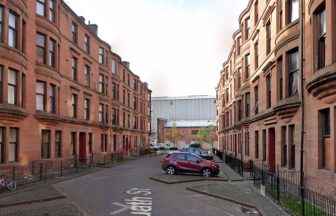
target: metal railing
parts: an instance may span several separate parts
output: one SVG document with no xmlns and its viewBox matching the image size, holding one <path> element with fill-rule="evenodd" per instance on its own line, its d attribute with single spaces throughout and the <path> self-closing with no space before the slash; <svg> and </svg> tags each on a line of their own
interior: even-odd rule
<svg viewBox="0 0 336 216">
<path fill-rule="evenodd" d="M 122 161 L 134 155 L 141 156 L 149 154 L 149 150 L 143 149 L 139 151 L 128 152 L 128 154 L 122 151 L 118 152 L 110 153 L 93 153 L 85 157 L 79 157 L 75 155 L 68 159 L 48 159 L 36 160 L 26 165 L 12 164 L 0 164 L 0 175 L 12 179 L 17 182 L 17 185 L 22 185 L 32 183 L 49 179 L 61 176 L 69 175 L 87 169 L 91 168 L 93 166 L 104 166 L 108 167 L 114 163 Z M 1 188 L 0 192 L 5 189 L 6 188 Z"/>
<path fill-rule="evenodd" d="M 271 198 L 280 205 L 281 205 L 287 209 L 295 215 L 314 215 L 329 216 L 336 215 L 336 200 L 331 197 L 326 196 L 311 190 L 307 188 L 304 188 L 303 198 L 304 202 L 301 202 L 300 178 L 300 173 L 296 171 L 282 171 L 272 172 L 268 171 L 267 166 L 263 165 L 259 166 L 255 165 L 253 167 L 253 180 L 255 187 L 260 188 L 265 194 Z"/>
<path fill-rule="evenodd" d="M 229 165 L 233 170 L 239 174 L 239 175 L 244 176 L 244 165 L 243 161 L 240 160 L 236 158 L 232 155 L 230 155 L 226 154 L 225 157 L 225 163 Z"/>
</svg>

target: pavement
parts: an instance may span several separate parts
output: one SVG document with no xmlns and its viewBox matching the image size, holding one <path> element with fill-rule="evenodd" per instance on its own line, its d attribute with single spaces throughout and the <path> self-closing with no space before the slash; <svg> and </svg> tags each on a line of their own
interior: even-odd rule
<svg viewBox="0 0 336 216">
<path fill-rule="evenodd" d="M 213 155 L 213 159 L 219 166 L 221 170 L 221 173 L 223 173 L 223 175 L 227 177 L 229 181 L 242 181 L 245 179 L 238 174 L 229 166 L 218 157 L 219 156 Z"/>
<path fill-rule="evenodd" d="M 219 182 L 214 184 L 196 185 L 198 186 L 189 187 L 186 189 L 193 191 L 212 196 L 225 200 L 240 204 L 248 207 L 253 208 L 261 215 L 270 216 L 268 215 L 277 216 L 281 216 L 290 215 L 279 206 L 274 203 L 271 199 L 263 195 L 254 187 L 252 182 L 248 181 L 241 182 Z"/>
</svg>

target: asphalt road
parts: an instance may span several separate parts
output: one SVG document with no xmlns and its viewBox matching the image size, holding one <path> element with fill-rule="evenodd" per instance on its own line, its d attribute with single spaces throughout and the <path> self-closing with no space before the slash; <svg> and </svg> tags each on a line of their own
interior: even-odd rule
<svg viewBox="0 0 336 216">
<path fill-rule="evenodd" d="M 165 216 L 194 216 L 198 215 L 203 216 L 219 215 L 228 216 L 244 215 L 239 205 L 219 199 L 196 193 L 185 189 L 187 186 L 204 184 L 208 183 L 203 181 L 199 182 L 175 184 L 170 185 L 150 180 L 148 177 L 161 172 L 161 165 L 160 161 L 163 156 L 151 157 L 138 159 L 116 167 L 97 172 L 81 177 L 58 183 L 53 186 L 66 195 L 68 200 L 88 216 L 127 215 L 142 215 Z"/>
</svg>

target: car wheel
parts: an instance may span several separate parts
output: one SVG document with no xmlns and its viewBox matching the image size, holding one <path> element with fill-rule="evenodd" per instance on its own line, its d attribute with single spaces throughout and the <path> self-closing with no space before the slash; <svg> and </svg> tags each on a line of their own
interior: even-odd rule
<svg viewBox="0 0 336 216">
<path fill-rule="evenodd" d="M 175 173 L 176 172 L 174 167 L 172 166 L 168 166 L 166 169 L 166 173 L 170 175 L 174 175 Z"/>
<path fill-rule="evenodd" d="M 205 177 L 210 177 L 211 176 L 211 172 L 210 169 L 206 168 L 205 167 L 202 171 L 202 175 Z"/>
</svg>

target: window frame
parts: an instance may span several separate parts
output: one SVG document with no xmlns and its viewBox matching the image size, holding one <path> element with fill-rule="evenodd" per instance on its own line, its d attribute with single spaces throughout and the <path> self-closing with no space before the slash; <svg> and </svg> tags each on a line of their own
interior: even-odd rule
<svg viewBox="0 0 336 216">
<path fill-rule="evenodd" d="M 283 63 L 282 56 L 277 59 L 277 67 L 278 81 L 277 83 L 279 84 L 278 91 L 279 92 L 278 96 L 279 100 L 282 100 L 284 98 L 283 91 Z"/>
<path fill-rule="evenodd" d="M 250 93 L 246 93 L 245 96 L 245 117 L 248 118 L 250 117 Z"/>
<path fill-rule="evenodd" d="M 62 158 L 62 131 L 60 130 L 56 130 L 55 133 L 55 157 L 58 158 Z M 58 139 L 57 137 L 59 137 L 59 141 Z"/>
<path fill-rule="evenodd" d="M 265 79 L 266 79 L 266 107 L 267 109 L 271 108 L 272 103 L 272 99 L 271 84 L 271 74 L 268 74 Z"/>
<path fill-rule="evenodd" d="M 90 86 L 90 81 L 91 69 L 89 65 L 85 64 L 84 67 L 84 85 L 89 86 Z"/>
<path fill-rule="evenodd" d="M 316 41 L 317 46 L 316 51 L 316 69 L 318 70 L 324 68 L 326 65 L 326 54 L 327 28 L 326 24 L 327 26 L 326 8 L 324 4 L 320 6 L 320 7 L 315 13 L 315 18 L 316 28 L 314 28 L 316 34 L 316 38 L 317 42 Z M 324 20 L 324 23 L 320 23 L 323 21 L 321 20 Z M 325 18 L 323 19 L 322 18 L 323 16 Z"/>
<path fill-rule="evenodd" d="M 258 0 L 255 0 L 254 7 L 254 12 L 255 26 L 256 26 L 259 20 L 259 7 Z"/>
<path fill-rule="evenodd" d="M 77 45 L 78 41 L 78 25 L 74 22 L 72 22 L 71 30 L 72 34 L 72 42 Z"/>
<path fill-rule="evenodd" d="M 56 90 L 56 85 L 52 84 L 49 84 L 49 111 L 52 113 L 56 113 L 57 111 L 56 106 L 57 108 L 56 103 L 56 99 L 57 95 Z"/>
<path fill-rule="evenodd" d="M 73 56 L 72 58 L 71 67 L 72 67 L 71 72 L 71 79 L 75 81 L 79 80 L 78 79 L 78 60 L 77 58 Z"/>
<path fill-rule="evenodd" d="M 85 34 L 84 35 L 84 51 L 89 54 L 90 54 L 90 39 L 89 35 Z"/>
<path fill-rule="evenodd" d="M 37 0 L 36 10 L 36 14 L 40 16 L 46 17 L 46 1 L 44 0 Z M 40 14 L 38 8 L 39 10 L 39 5 L 41 6 L 43 10 L 43 14 Z"/>
<path fill-rule="evenodd" d="M 75 156 L 77 152 L 77 132 L 71 132 L 71 153 L 70 151 L 71 156 Z"/>
<path fill-rule="evenodd" d="M 36 93 L 35 91 L 36 103 L 35 108 L 38 112 L 39 111 L 45 112 L 46 110 L 46 82 L 38 80 L 36 82 Z M 38 89 L 38 85 L 43 85 L 43 92 L 38 92 L 39 88 Z M 41 104 L 39 104 L 37 103 L 41 101 L 37 99 L 39 98 L 42 99 L 42 109 L 39 109 Z"/>
<path fill-rule="evenodd" d="M 41 132 L 41 159 L 50 159 L 50 151 L 51 149 L 50 150 L 51 145 L 50 140 L 51 142 L 51 131 L 49 130 L 42 129 Z M 44 138 L 47 138 L 47 140 L 44 140 Z M 46 136 L 46 137 L 44 136 L 45 134 Z"/>
<path fill-rule="evenodd" d="M 290 97 L 298 94 L 298 80 L 299 62 L 298 49 L 293 49 L 287 53 L 288 65 L 288 86 L 287 84 L 288 97 Z M 291 68 L 292 64 L 292 57 L 295 53 L 296 57 L 296 64 L 297 68 Z M 296 84 L 296 89 L 294 89 L 294 85 Z M 291 78 L 292 76 L 292 80 Z"/>
<path fill-rule="evenodd" d="M 19 32 L 18 26 L 19 28 L 18 23 L 19 17 L 14 11 L 10 10 L 9 9 L 8 22 L 8 46 L 17 49 L 18 47 L 18 30 Z M 11 25 L 11 16 L 14 17 L 14 26 Z M 13 40 L 10 40 L 11 36 L 10 36 L 12 32 Z"/>
<path fill-rule="evenodd" d="M 72 106 L 72 114 L 71 112 L 72 116 L 70 117 L 75 118 L 79 117 L 77 116 L 78 114 L 77 107 L 78 109 L 78 95 L 74 94 L 73 93 L 71 98 Z"/>
<path fill-rule="evenodd" d="M 5 152 L 6 138 L 5 140 L 6 136 L 6 128 L 4 127 L 0 127 L 0 164 L 3 163 L 5 163 Z"/>
<path fill-rule="evenodd" d="M 242 70 L 240 66 L 237 71 L 237 88 L 235 89 L 239 89 L 241 87 L 242 83 Z"/>
<path fill-rule="evenodd" d="M 3 6 L 1 4 L 0 7 L 0 43 L 3 43 L 4 41 L 4 18 L 5 20 L 4 15 L 4 11 L 5 11 Z"/>
<path fill-rule="evenodd" d="M 248 40 L 249 39 L 251 35 L 250 36 L 251 26 L 251 22 L 250 17 L 249 17 L 245 19 L 245 40 Z"/>
<path fill-rule="evenodd" d="M 271 23 L 272 22 L 268 21 L 265 26 L 266 30 L 266 55 L 268 55 L 271 51 L 271 39 L 272 41 L 271 34 Z"/>
<path fill-rule="evenodd" d="M 55 23 L 56 19 L 56 4 L 55 0 L 49 0 L 49 14 L 48 18 L 49 20 L 50 21 Z"/>
<path fill-rule="evenodd" d="M 0 103 L 1 103 L 5 102 L 3 100 L 3 89 L 4 91 L 3 86 L 4 86 L 3 84 L 4 74 L 3 70 L 4 72 L 4 68 L 1 64 L 0 67 Z"/>
<path fill-rule="evenodd" d="M 287 23 L 289 24 L 299 19 L 299 0 L 287 0 L 287 11 L 288 9 L 287 18 Z M 297 3 L 297 14 L 296 14 L 292 14 L 294 13 L 293 6 L 293 2 L 296 1 Z M 295 17 L 294 15 L 295 15 L 297 16 Z"/>
<path fill-rule="evenodd" d="M 99 59 L 98 59 L 100 64 L 104 64 L 104 59 L 105 61 L 104 54 L 105 53 L 103 48 L 101 46 L 99 49 Z"/>
<path fill-rule="evenodd" d="M 84 120 L 90 120 L 90 106 L 91 100 L 88 98 L 84 98 Z"/>
<path fill-rule="evenodd" d="M 46 64 L 47 62 L 47 53 L 46 49 L 47 41 L 47 36 L 45 34 L 38 32 L 37 31 L 36 38 L 36 50 L 37 62 L 42 64 Z M 39 44 L 39 37 L 41 37 L 40 39 L 44 38 L 43 39 L 43 45 L 41 44 Z M 41 52 L 42 56 L 40 55 L 39 51 Z M 42 62 L 41 60 L 42 58 Z"/>
<path fill-rule="evenodd" d="M 255 159 L 259 159 L 259 131 L 257 131 L 259 130 L 255 131 Z"/>
<path fill-rule="evenodd" d="M 254 44 L 254 48 L 255 62 L 255 71 L 259 66 L 259 49 L 258 45 L 259 47 L 258 41 Z"/>
<path fill-rule="evenodd" d="M 93 153 L 93 133 L 88 133 L 88 153 L 91 154 Z"/>
<path fill-rule="evenodd" d="M 20 130 L 19 128 L 11 127 L 10 128 L 9 144 L 9 148 L 8 161 L 11 162 L 17 162 L 18 160 L 18 152 L 19 142 Z M 15 140 L 12 140 L 13 136 L 12 138 L 11 132 L 15 130 Z M 11 151 L 12 147 L 14 150 L 14 155 L 10 154 L 12 153 Z"/>
<path fill-rule="evenodd" d="M 49 44 L 49 62 L 48 60 L 49 66 L 50 66 L 54 68 L 56 68 L 56 56 L 57 48 L 57 44 L 56 40 L 55 40 L 51 38 L 50 37 Z"/>
<path fill-rule="evenodd" d="M 250 73 L 251 70 L 250 69 L 251 60 L 250 53 L 249 53 L 245 55 L 245 79 L 248 80 L 251 74 Z"/>
<path fill-rule="evenodd" d="M 17 70 L 10 68 L 8 68 L 8 81 L 7 85 L 8 85 L 7 103 L 10 104 L 14 105 L 18 105 L 18 76 L 19 72 Z M 10 79 L 11 75 L 11 74 L 15 74 L 15 83 L 11 83 Z M 10 94 L 11 90 L 9 89 L 13 89 L 13 95 Z M 13 96 L 13 98 L 10 97 Z"/>
</svg>

